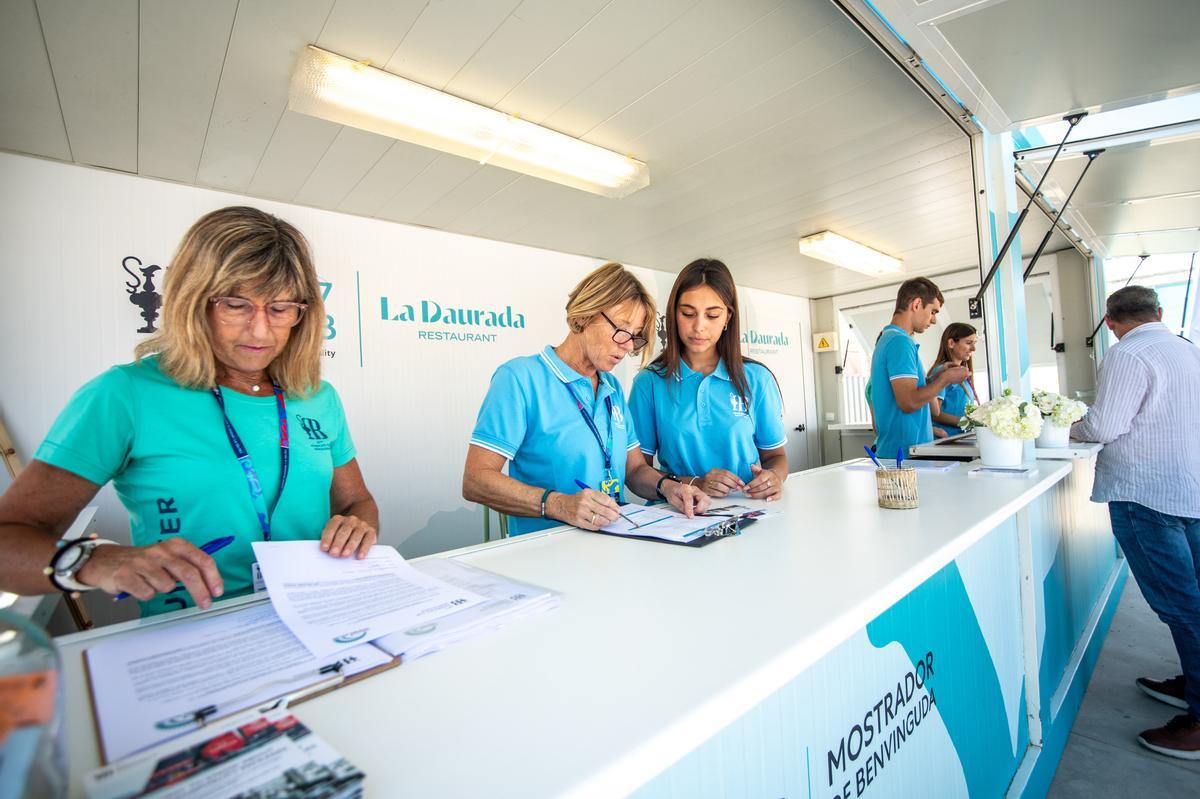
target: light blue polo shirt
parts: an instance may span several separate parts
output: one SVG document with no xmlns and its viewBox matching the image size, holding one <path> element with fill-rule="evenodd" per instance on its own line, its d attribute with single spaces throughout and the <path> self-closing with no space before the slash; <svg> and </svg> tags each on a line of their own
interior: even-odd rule
<svg viewBox="0 0 1200 799">
<path fill-rule="evenodd" d="M 657 457 L 665 470 L 682 475 L 703 475 L 715 467 L 729 470 L 748 483 L 753 477 L 750 466 L 759 463 L 759 451 L 783 447 L 787 440 L 782 418 L 782 399 L 777 383 L 767 368 L 757 363 L 745 363 L 749 403 L 743 400 L 731 381 L 725 364 L 721 359 L 712 374 L 706 376 L 681 361 L 679 375 L 674 378 L 664 377 L 655 366 L 642 370 L 635 378 L 629 401 L 642 452 Z"/>
<path fill-rule="evenodd" d="M 938 395 L 941 401 L 941 412 L 959 417 L 963 417 L 967 403 L 978 404 L 968 382 L 963 383 L 947 385 Z M 956 435 L 964 432 L 961 428 L 934 421 L 934 425 L 944 430 L 951 435 Z M 946 368 L 944 364 L 933 371 L 931 376 Z"/>
<path fill-rule="evenodd" d="M 930 408 L 928 404 L 911 413 L 902 412 L 896 402 L 891 381 L 902 378 L 914 378 L 919 388 L 927 384 L 918 353 L 919 346 L 907 332 L 895 325 L 887 325 L 876 345 L 871 364 L 872 404 L 877 429 L 876 450 L 880 458 L 895 458 L 899 448 L 908 456 L 908 447 L 933 440 Z"/>
<path fill-rule="evenodd" d="M 594 396 L 590 380 L 576 372 L 557 356 L 552 346 L 547 346 L 539 354 L 512 359 L 497 368 L 483 402 L 470 443 L 499 454 L 510 460 L 509 476 L 523 483 L 564 493 L 578 493 L 577 478 L 598 491 L 604 474 L 604 460 L 600 445 L 584 419 L 575 400 L 582 403 L 591 416 L 602 439 L 607 443 L 610 418 L 605 399 L 611 398 L 612 472 L 624 484 L 627 453 L 639 444 L 620 383 L 611 373 L 599 372 L 599 387 Z M 556 520 L 512 516 L 509 521 L 509 535 L 523 534 L 562 524 Z"/>
</svg>

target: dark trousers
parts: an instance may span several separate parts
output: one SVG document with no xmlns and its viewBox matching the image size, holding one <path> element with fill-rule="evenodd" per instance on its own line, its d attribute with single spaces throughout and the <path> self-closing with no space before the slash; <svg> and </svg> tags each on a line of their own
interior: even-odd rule
<svg viewBox="0 0 1200 799">
<path fill-rule="evenodd" d="M 1131 571 L 1150 606 L 1171 631 L 1186 681 L 1186 698 L 1192 715 L 1200 719 L 1200 519 L 1172 516 L 1133 502 L 1110 502 L 1109 509 L 1113 531 L 1124 552 Z"/>
</svg>

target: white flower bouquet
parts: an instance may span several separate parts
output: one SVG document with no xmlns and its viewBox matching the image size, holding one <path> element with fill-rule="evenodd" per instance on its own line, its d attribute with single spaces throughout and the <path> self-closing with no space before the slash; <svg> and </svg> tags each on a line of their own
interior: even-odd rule
<svg viewBox="0 0 1200 799">
<path fill-rule="evenodd" d="M 961 425 L 964 430 L 979 428 L 987 428 L 996 438 L 1028 440 L 1037 438 L 1043 428 L 1043 415 L 1039 407 L 1014 395 L 1011 389 L 1005 389 L 1001 396 L 978 406 L 968 404 Z"/>
<path fill-rule="evenodd" d="M 1032 400 L 1041 412 L 1044 419 L 1059 427 L 1068 427 L 1080 420 L 1086 415 L 1088 408 L 1083 402 L 1066 398 L 1056 393 L 1037 389 L 1033 394 Z"/>
</svg>

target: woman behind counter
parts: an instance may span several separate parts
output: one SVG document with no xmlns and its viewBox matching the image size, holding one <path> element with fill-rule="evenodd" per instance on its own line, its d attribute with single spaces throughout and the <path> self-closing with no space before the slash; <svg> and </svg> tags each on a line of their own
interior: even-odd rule
<svg viewBox="0 0 1200 799">
<path fill-rule="evenodd" d="M 736 489 L 755 499 L 777 500 L 788 473 L 780 389 L 769 368 L 741 355 L 738 299 L 735 283 L 725 263 L 714 259 L 700 259 L 689 264 L 678 276 L 671 290 L 666 311 L 666 346 L 658 358 L 635 377 L 629 405 L 647 464 L 656 456 L 667 471 L 712 496 L 721 497 Z"/>
<path fill-rule="evenodd" d="M 960 383 L 947 385 L 931 404 L 931 418 L 938 438 L 962 433 L 959 423 L 964 415 L 967 404 L 979 404 L 973 383 L 973 356 L 977 343 L 977 331 L 971 324 L 956 322 L 948 325 L 942 335 L 937 356 L 927 375 L 929 382 L 939 372 L 948 366 L 965 366 L 970 370 L 967 379 Z"/>
<path fill-rule="evenodd" d="M 22 594 L 101 589 L 109 593 L 126 592 L 140 600 L 143 616 L 194 604 L 208 608 L 213 597 L 250 593 L 254 585 L 252 541 L 318 539 L 329 555 L 363 557 L 377 539 L 378 510 L 362 479 L 339 396 L 319 375 L 325 320 L 321 290 L 307 243 L 295 226 L 252 207 L 229 207 L 205 215 L 186 234 L 166 273 L 160 331 L 136 347 L 136 362 L 113 367 L 80 388 L 58 417 L 28 466 L 0 499 L 0 589 Z M 56 549 L 57 539 L 104 484 L 111 480 L 130 517 L 132 546 L 85 539 Z M 217 550 L 213 543 L 233 539 Z"/>
<path fill-rule="evenodd" d="M 628 355 L 642 352 L 643 364 L 649 353 L 644 349 L 655 328 L 655 302 L 642 284 L 620 264 L 608 263 L 586 276 L 570 294 L 566 308 L 567 336 L 558 347 L 547 346 L 535 355 L 515 358 L 500 366 L 493 376 L 470 441 L 463 474 L 463 497 L 512 516 L 508 528 L 514 536 L 564 523 L 592 531 L 617 520 L 625 486 L 643 498 L 664 498 L 688 516 L 707 510 L 710 500 L 700 491 L 650 467 L 638 451 L 638 438 L 619 382 L 610 372 Z M 501 470 L 510 461 L 508 476 Z M 589 487 L 580 491 L 576 480 Z"/>
</svg>

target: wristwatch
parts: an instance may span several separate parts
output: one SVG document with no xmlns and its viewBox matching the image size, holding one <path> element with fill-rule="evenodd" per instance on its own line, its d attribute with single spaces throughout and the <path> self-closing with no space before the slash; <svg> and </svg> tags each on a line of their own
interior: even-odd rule
<svg viewBox="0 0 1200 799">
<path fill-rule="evenodd" d="M 666 501 L 667 497 L 662 493 L 661 488 L 663 482 L 667 480 L 672 480 L 682 484 L 682 482 L 678 476 L 672 473 L 667 473 L 660 478 L 656 484 L 656 495 Z"/>
<path fill-rule="evenodd" d="M 74 579 L 79 570 L 86 564 L 97 547 L 107 544 L 116 545 L 115 541 L 97 538 L 94 534 L 89 537 L 59 543 L 60 547 L 47 567 L 43 571 L 55 587 L 64 592 L 79 592 L 93 590 L 95 586 L 86 585 Z"/>
</svg>

